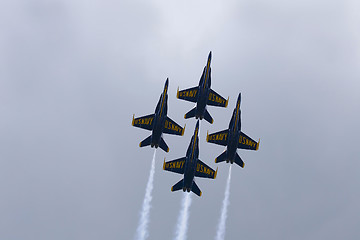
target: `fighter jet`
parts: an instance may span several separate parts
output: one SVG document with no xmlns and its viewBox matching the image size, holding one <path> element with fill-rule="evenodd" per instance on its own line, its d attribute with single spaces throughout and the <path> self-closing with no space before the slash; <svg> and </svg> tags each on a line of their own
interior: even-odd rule
<svg viewBox="0 0 360 240">
<path fill-rule="evenodd" d="M 206 66 L 205 66 L 201 77 L 198 86 L 191 88 L 179 91 L 178 87 L 177 94 L 177 98 L 188 101 L 196 103 L 195 108 L 186 113 L 184 117 L 186 119 L 194 117 L 198 120 L 198 118 L 203 119 L 203 118 L 207 121 L 212 124 L 213 123 L 213 119 L 207 110 L 206 105 L 222 107 L 227 107 L 229 98 L 227 100 L 211 89 L 211 68 L 210 66 L 212 55 L 211 51 L 210 51 L 207 62 Z"/>
<path fill-rule="evenodd" d="M 211 134 L 207 134 L 207 139 L 206 137 L 207 142 L 216 144 L 226 146 L 226 150 L 220 155 L 215 159 L 215 164 L 223 161 L 230 162 L 232 165 L 234 162 L 243 168 L 244 167 L 244 163 L 240 157 L 237 153 L 237 148 L 243 149 L 254 150 L 258 150 L 260 141 L 256 142 L 245 134 L 246 133 L 241 132 L 241 112 L 240 107 L 241 97 L 241 93 L 239 93 L 237 103 L 232 116 L 231 120 L 229 124 L 229 129 L 228 129 Z"/>
<path fill-rule="evenodd" d="M 217 174 L 217 170 L 215 171 L 204 163 L 198 158 L 199 152 L 199 140 L 198 136 L 199 128 L 199 121 L 198 119 L 195 129 L 193 137 L 192 135 L 191 141 L 187 150 L 186 156 L 178 159 L 167 162 L 166 163 L 164 158 L 163 169 L 169 171 L 176 172 L 174 173 L 184 174 L 184 178 L 182 179 L 171 188 L 171 191 L 176 191 L 181 189 L 185 192 L 186 191 L 188 192 L 193 191 L 196 195 L 201 196 L 201 192 L 194 180 L 194 176 L 198 177 L 215 179 Z"/>
<path fill-rule="evenodd" d="M 163 133 L 171 134 L 176 135 L 184 135 L 185 125 L 183 129 L 179 124 L 178 124 L 172 120 L 167 116 L 167 103 L 168 97 L 167 93 L 169 81 L 167 77 L 165 84 L 163 92 L 160 96 L 160 98 L 155 110 L 154 114 L 147 115 L 142 117 L 134 118 L 134 114 L 133 116 L 132 125 L 137 127 L 152 131 L 152 134 L 144 140 L 138 145 L 141 147 L 151 145 L 151 147 L 160 148 L 169 153 L 169 148 L 165 142 L 162 136 Z"/>
</svg>

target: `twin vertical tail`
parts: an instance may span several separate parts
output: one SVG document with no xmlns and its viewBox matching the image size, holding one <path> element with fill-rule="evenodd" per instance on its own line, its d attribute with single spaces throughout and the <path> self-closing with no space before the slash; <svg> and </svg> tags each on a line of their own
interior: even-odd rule
<svg viewBox="0 0 360 240">
<path fill-rule="evenodd" d="M 221 154 L 215 159 L 215 163 L 219 163 L 227 160 L 227 151 L 225 151 Z M 245 164 L 244 163 L 238 154 L 239 153 L 235 153 L 235 156 L 233 161 L 238 165 L 243 168 L 244 168 Z"/>
<path fill-rule="evenodd" d="M 173 186 L 172 186 L 171 190 L 172 192 L 184 189 L 184 179 L 182 179 L 178 182 Z M 199 188 L 195 182 L 194 180 L 192 186 L 191 191 L 200 197 L 202 194 L 201 190 Z"/>
<path fill-rule="evenodd" d="M 139 147 L 143 147 L 151 145 L 152 139 L 152 135 L 151 135 L 145 139 L 141 142 L 140 141 Z M 169 152 L 169 148 L 167 144 L 165 142 L 163 138 L 162 137 L 160 138 L 159 147 L 166 152 Z M 156 148 L 158 147 L 156 146 L 155 146 Z"/>
</svg>

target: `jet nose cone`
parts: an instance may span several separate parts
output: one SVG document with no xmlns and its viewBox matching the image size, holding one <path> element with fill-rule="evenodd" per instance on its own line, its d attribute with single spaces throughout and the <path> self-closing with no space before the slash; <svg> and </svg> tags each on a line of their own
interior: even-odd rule
<svg viewBox="0 0 360 240">
<path fill-rule="evenodd" d="M 238 100 L 240 103 L 241 99 L 241 91 L 238 96 Z"/>
<path fill-rule="evenodd" d="M 212 52 L 210 51 L 208 58 L 210 61 L 212 57 Z"/>
<path fill-rule="evenodd" d="M 167 87 L 169 82 L 169 79 L 167 78 L 165 83 L 165 87 Z"/>
</svg>

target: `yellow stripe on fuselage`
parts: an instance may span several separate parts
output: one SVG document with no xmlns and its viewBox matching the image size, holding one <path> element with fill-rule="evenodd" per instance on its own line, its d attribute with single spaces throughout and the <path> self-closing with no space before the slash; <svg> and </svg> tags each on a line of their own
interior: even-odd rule
<svg viewBox="0 0 360 240">
<path fill-rule="evenodd" d="M 161 107 L 160 116 L 161 117 L 164 104 L 165 97 L 167 90 L 167 86 L 164 90 L 162 98 L 162 103 Z"/>
<path fill-rule="evenodd" d="M 198 134 L 198 129 L 197 129 L 194 135 L 194 140 L 192 154 L 192 159 L 193 157 L 194 151 L 196 143 L 196 139 Z"/>
<path fill-rule="evenodd" d="M 235 124 L 235 128 L 233 129 L 236 129 L 237 122 L 238 116 L 238 114 L 240 103 L 238 102 L 236 114 Z"/>
<path fill-rule="evenodd" d="M 208 76 L 209 69 L 210 65 L 210 60 L 209 58 L 207 65 L 207 69 L 205 77 L 204 89 L 205 88 Z"/>
</svg>

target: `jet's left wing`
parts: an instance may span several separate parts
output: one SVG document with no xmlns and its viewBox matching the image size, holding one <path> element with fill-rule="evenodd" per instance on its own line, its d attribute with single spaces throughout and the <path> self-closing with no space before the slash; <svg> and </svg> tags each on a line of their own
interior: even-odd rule
<svg viewBox="0 0 360 240">
<path fill-rule="evenodd" d="M 198 94 L 198 87 L 199 86 L 195 87 L 179 91 L 179 88 L 177 91 L 177 98 L 196 103 L 197 102 Z"/>
<path fill-rule="evenodd" d="M 254 150 L 258 150 L 260 141 L 260 139 L 259 138 L 259 142 L 254 141 L 254 140 L 245 134 L 246 133 L 241 132 L 239 139 L 238 148 L 243 149 Z"/>
<path fill-rule="evenodd" d="M 165 122 L 163 133 L 171 134 L 176 135 L 181 135 L 181 137 L 184 133 L 185 127 L 183 128 L 174 121 L 168 117 L 166 117 Z"/>
<path fill-rule="evenodd" d="M 222 107 L 227 107 L 229 98 L 227 100 L 213 90 L 211 88 L 210 90 L 207 103 L 208 105 Z"/>
<path fill-rule="evenodd" d="M 163 170 L 165 170 L 181 174 L 184 174 L 185 165 L 186 157 L 183 157 L 181 158 L 167 162 L 166 163 L 164 158 L 164 161 L 163 166 Z"/>
<path fill-rule="evenodd" d="M 133 126 L 149 130 L 152 130 L 153 128 L 154 116 L 155 116 L 154 114 L 150 114 L 142 117 L 134 118 L 134 114 L 133 117 L 132 124 Z"/>
<path fill-rule="evenodd" d="M 206 141 L 212 143 L 224 146 L 227 146 L 228 129 L 222 131 L 220 131 L 209 135 L 207 132 L 207 136 Z"/>
<path fill-rule="evenodd" d="M 195 174 L 196 177 L 208 178 L 215 179 L 217 174 L 217 170 L 215 171 L 204 163 L 199 159 L 198 158 L 197 162 Z"/>
</svg>

